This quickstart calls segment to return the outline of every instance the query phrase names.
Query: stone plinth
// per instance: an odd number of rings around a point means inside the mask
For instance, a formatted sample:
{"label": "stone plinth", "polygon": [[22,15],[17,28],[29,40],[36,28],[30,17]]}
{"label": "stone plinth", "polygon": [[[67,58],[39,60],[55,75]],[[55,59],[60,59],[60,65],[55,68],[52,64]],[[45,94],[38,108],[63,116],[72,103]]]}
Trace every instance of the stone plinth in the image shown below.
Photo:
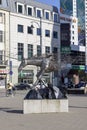
{"label": "stone plinth", "polygon": [[44,100],[45,99],[41,100],[37,99],[39,100],[30,100],[24,99],[23,102],[23,112],[24,114],[33,113],[47,113],[56,112],[54,113],[59,112],[68,112],[68,99],[50,99],[46,100],[48,99]]}

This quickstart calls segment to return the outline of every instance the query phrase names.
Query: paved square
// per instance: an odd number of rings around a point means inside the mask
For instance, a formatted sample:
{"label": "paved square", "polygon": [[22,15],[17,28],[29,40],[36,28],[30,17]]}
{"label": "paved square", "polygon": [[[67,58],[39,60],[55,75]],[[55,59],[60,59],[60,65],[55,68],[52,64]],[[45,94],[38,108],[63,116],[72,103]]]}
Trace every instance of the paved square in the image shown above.
{"label": "paved square", "polygon": [[5,90],[0,90],[0,130],[87,130],[87,95],[68,95],[69,103],[69,112],[67,113],[59,113],[41,114],[23,114],[23,99],[25,96],[27,92],[28,91],[17,91],[15,97],[6,97],[5,94]]}

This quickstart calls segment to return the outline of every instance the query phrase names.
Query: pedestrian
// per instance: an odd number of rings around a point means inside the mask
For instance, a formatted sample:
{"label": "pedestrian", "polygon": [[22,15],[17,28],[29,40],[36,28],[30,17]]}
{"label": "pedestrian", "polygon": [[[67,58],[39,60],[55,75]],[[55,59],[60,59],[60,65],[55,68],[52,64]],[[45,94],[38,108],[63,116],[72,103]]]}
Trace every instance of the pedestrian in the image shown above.
{"label": "pedestrian", "polygon": [[6,96],[11,95],[13,96],[13,85],[10,81],[7,83],[6,90]]}

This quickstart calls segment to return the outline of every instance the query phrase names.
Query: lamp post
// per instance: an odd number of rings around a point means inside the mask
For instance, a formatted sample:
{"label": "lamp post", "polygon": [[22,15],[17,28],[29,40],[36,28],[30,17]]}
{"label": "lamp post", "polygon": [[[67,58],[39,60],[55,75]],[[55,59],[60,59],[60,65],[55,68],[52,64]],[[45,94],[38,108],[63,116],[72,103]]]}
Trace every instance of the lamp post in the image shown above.
{"label": "lamp post", "polygon": [[39,22],[34,21],[30,22],[32,23],[31,28],[34,28],[33,23],[35,23],[39,26],[40,30],[40,46],[41,56],[42,54],[42,18],[40,16],[40,24],[37,23]]}

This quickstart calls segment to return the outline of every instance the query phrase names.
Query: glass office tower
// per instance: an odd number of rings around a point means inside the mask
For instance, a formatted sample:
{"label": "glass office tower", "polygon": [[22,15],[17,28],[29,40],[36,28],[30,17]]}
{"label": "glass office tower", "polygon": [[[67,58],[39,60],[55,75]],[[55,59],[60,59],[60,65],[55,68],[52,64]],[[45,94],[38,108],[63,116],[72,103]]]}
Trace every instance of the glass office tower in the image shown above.
{"label": "glass office tower", "polygon": [[77,0],[77,10],[78,24],[78,39],[79,45],[85,45],[85,0]]}
{"label": "glass office tower", "polygon": [[61,13],[69,15],[73,15],[73,1],[71,0],[60,0],[60,11]]}
{"label": "glass office tower", "polygon": [[85,0],[60,0],[60,12],[64,14],[66,14],[72,16],[78,17],[78,44],[81,45],[85,45]]}

